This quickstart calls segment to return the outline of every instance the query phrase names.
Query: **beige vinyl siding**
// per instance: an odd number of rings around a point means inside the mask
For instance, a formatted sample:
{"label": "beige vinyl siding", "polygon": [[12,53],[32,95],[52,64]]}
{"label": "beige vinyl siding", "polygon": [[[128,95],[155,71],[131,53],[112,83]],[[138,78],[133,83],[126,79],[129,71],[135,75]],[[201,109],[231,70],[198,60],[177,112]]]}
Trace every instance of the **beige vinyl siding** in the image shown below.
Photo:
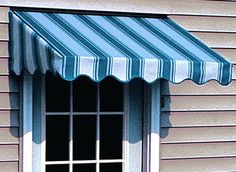
{"label": "beige vinyl siding", "polygon": [[129,0],[131,1],[123,0],[88,0],[90,1],[84,0],[10,0],[6,0],[4,1],[0,1],[0,5],[4,6],[19,7],[45,8],[63,9],[80,10],[89,10],[104,11],[125,12],[129,12],[150,13],[156,13],[160,14],[171,13],[171,0],[156,0],[152,1],[140,0]]}
{"label": "beige vinyl siding", "polygon": [[214,48],[212,49],[226,57],[228,58],[226,59],[229,59],[232,63],[236,64],[236,48],[224,48],[226,49],[222,48]]}
{"label": "beige vinyl siding", "polygon": [[1,41],[0,44],[0,57],[9,57],[8,47],[8,43],[6,40],[5,42]]}
{"label": "beige vinyl siding", "polygon": [[0,37],[0,41],[8,41],[9,40],[8,23],[0,23],[0,31],[1,29]]}
{"label": "beige vinyl siding", "polygon": [[0,161],[18,161],[19,156],[18,155],[18,145],[0,145]]}
{"label": "beige vinyl siding", "polygon": [[14,76],[10,76],[8,66],[9,61],[8,44],[9,39],[8,22],[9,24],[8,18],[8,14],[9,8],[5,7],[0,7],[0,171],[7,172],[19,172],[19,161],[20,157],[19,153],[20,148],[19,141],[19,111],[19,91],[18,80]]}
{"label": "beige vinyl siding", "polygon": [[192,34],[196,36],[196,37],[200,39],[206,44],[212,48],[236,48],[236,33],[231,33],[213,32],[192,32]]}
{"label": "beige vinyl siding", "polygon": [[214,172],[218,171],[223,172],[231,172],[235,171],[236,167],[236,158],[200,158],[198,159],[191,159],[169,160],[163,161],[161,165],[161,172]]}
{"label": "beige vinyl siding", "polygon": [[[161,96],[165,103],[165,105],[161,110],[161,172],[179,172],[232,171],[236,171],[236,79],[236,71],[233,75],[234,80],[227,86],[222,86],[215,81],[211,81],[206,84],[200,86],[191,81],[185,81],[180,84],[173,84],[162,80],[161,87]],[[169,16],[216,51],[223,55],[236,64],[236,2],[222,1],[196,1],[178,0],[173,3],[172,12],[174,14]],[[234,64],[234,72],[236,67]]]}
{"label": "beige vinyl siding", "polygon": [[165,14],[191,15],[212,16],[236,16],[236,6],[235,2],[231,1],[201,0],[155,0],[151,1],[141,0],[128,0],[130,1],[124,0],[89,0],[91,1],[83,0],[9,0],[0,1],[0,6],[20,7],[43,8],[48,8],[61,9],[84,10],[111,11],[120,12],[137,12],[142,13]]}
{"label": "beige vinyl siding", "polygon": [[222,0],[172,0],[172,13],[170,14],[179,15],[189,15],[208,16],[227,16],[231,17],[236,16],[236,3],[232,1]]}
{"label": "beige vinyl siding", "polygon": [[224,143],[218,142],[220,143],[204,143],[192,144],[186,143],[188,144],[165,144],[162,146],[161,153],[161,157],[166,160],[175,158],[176,159],[180,158],[184,159],[189,158],[207,158],[226,157],[234,157],[236,153],[236,144],[232,143],[233,142]]}
{"label": "beige vinyl siding", "polygon": [[18,172],[19,171],[18,168],[19,170],[18,163],[17,162],[0,162],[0,169],[4,172]]}
{"label": "beige vinyl siding", "polygon": [[4,111],[0,111],[0,115],[1,119],[0,122],[0,127],[19,127],[19,120],[18,111],[16,110],[6,111],[6,110]]}

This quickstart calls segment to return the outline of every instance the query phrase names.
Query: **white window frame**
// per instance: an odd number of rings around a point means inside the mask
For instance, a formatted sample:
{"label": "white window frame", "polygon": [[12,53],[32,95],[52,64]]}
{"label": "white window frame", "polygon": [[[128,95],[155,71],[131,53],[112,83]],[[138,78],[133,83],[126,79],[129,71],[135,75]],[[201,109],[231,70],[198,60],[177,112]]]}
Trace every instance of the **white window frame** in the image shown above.
{"label": "white window frame", "polygon": [[[23,126],[22,129],[23,134],[22,143],[22,157],[23,167],[22,165],[23,172],[45,172],[45,158],[44,154],[41,150],[45,150],[45,142],[44,129],[44,125],[45,119],[43,119],[41,114],[45,112],[45,101],[44,97],[45,89],[45,80],[44,76],[41,76],[37,79],[33,79],[33,76],[25,72],[23,75],[22,84],[22,111],[21,113]],[[142,172],[160,172],[160,81],[156,81],[151,84],[145,84],[144,93],[143,112],[141,112],[144,118],[143,129],[143,136],[144,134],[142,146],[147,148],[142,148],[142,155],[141,159],[143,168]],[[129,84],[125,84],[125,95],[129,95],[130,90],[134,89]],[[124,158],[125,162],[129,164],[129,153]],[[125,150],[126,151],[130,149],[130,144],[126,143]],[[33,125],[33,118],[37,118],[37,125]],[[33,96],[33,91],[34,89],[39,91],[36,91],[37,96]],[[131,102],[132,97],[128,96],[129,98],[124,100]],[[125,172],[129,172],[130,171],[125,164]],[[132,110],[130,106],[126,107],[128,111]],[[34,130],[38,131],[36,136],[32,131]],[[35,84],[37,88],[33,88],[33,82],[37,83]],[[125,130],[128,132],[129,128],[128,126]],[[129,103],[125,102],[125,106]],[[34,107],[42,107],[40,108],[32,108]],[[135,145],[140,147],[140,144]],[[127,118],[126,121],[130,121]],[[128,139],[125,141],[128,142]],[[42,152],[39,154],[38,152]]]}

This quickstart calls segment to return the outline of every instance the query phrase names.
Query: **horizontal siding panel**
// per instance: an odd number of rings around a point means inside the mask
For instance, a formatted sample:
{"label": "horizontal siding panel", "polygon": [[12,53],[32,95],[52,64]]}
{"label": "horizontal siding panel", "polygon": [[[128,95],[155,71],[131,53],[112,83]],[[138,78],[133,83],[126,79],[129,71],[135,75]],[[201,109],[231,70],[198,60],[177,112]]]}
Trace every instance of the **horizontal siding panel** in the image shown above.
{"label": "horizontal siding panel", "polygon": [[0,57],[9,57],[8,46],[8,41],[3,41],[5,42],[0,42]]}
{"label": "horizontal siding panel", "polygon": [[89,0],[91,1],[83,0],[59,0],[61,1],[55,0],[50,0],[45,1],[39,0],[26,0],[22,1],[16,0],[8,0],[1,2],[1,5],[15,7],[26,7],[47,8],[52,8],[67,9],[88,10],[110,11],[129,12],[151,13],[158,13],[156,14],[165,13],[171,13],[171,0],[161,0],[149,1],[147,4],[147,1],[143,0],[134,0],[130,1],[124,0],[111,0],[113,1],[107,0]]}
{"label": "horizontal siding panel", "polygon": [[19,142],[19,135],[18,131],[19,132],[17,127],[12,127],[10,128],[0,128],[0,144],[18,144]]}
{"label": "horizontal siding panel", "polygon": [[202,159],[182,160],[162,160],[160,166],[160,171],[163,172],[207,172],[216,172],[222,171],[220,172],[227,171],[235,171],[236,167],[236,158],[215,158],[209,159],[211,158],[207,159]]}
{"label": "horizontal siding panel", "polygon": [[161,159],[177,159],[202,158],[231,157],[236,157],[236,142],[224,142],[222,143],[201,143],[195,144],[197,143],[191,144],[163,144],[161,148]]}
{"label": "horizontal siding panel", "polygon": [[5,109],[7,110],[8,109],[18,109],[19,107],[18,94],[12,93],[0,93],[0,110],[2,109],[6,110]]}
{"label": "horizontal siding panel", "polygon": [[236,141],[236,127],[199,127],[195,128],[162,128],[161,131],[161,143],[181,143],[208,142],[213,142],[232,141]]}
{"label": "horizontal siding panel", "polygon": [[173,0],[172,3],[172,14],[176,14],[193,15],[200,15],[219,16],[236,16],[236,3],[232,1],[206,1],[186,0]]}
{"label": "horizontal siding panel", "polygon": [[220,49],[217,48],[212,49],[214,50],[222,55],[229,60],[235,64],[236,64],[236,49],[222,49],[218,48]]}
{"label": "horizontal siding panel", "polygon": [[87,10],[95,10],[110,11],[129,12],[151,13],[170,13],[171,11],[171,0],[161,0],[149,1],[147,4],[147,1],[143,0],[131,0],[133,1],[122,0],[116,1],[118,0],[112,1],[104,0],[96,1],[94,0],[90,1],[84,0],[80,0],[79,3],[79,5],[80,9]]}
{"label": "horizontal siding panel", "polygon": [[164,100],[164,107],[160,110],[165,111],[207,111],[226,110],[236,110],[236,96],[163,96]]}
{"label": "horizontal siding panel", "polygon": [[19,125],[19,120],[18,111],[0,111],[0,127],[18,127]]}
{"label": "horizontal siding panel", "polygon": [[8,24],[5,24],[1,23],[0,26],[0,40],[7,41],[9,40],[9,37],[8,32],[9,34],[8,29]]}
{"label": "horizontal siding panel", "polygon": [[236,126],[236,111],[228,111],[204,112],[189,112],[185,111],[187,112],[165,112],[161,113],[161,127],[169,128],[172,127],[190,127],[217,126]]}
{"label": "horizontal siding panel", "polygon": [[178,16],[170,15],[172,16],[168,16],[171,18],[181,25],[189,31],[197,31],[216,32],[236,32],[236,18],[228,17],[215,17],[197,16]]}
{"label": "horizontal siding panel", "polygon": [[220,85],[217,81],[211,81],[203,85],[198,85],[193,82],[194,81],[187,80],[179,84],[173,84],[169,82],[165,81],[161,82],[161,94],[164,95],[236,95],[236,80],[233,80],[229,85],[225,86]]}
{"label": "horizontal siding panel", "polygon": [[8,17],[8,15],[9,7],[0,7],[0,23],[8,23],[9,22]]}
{"label": "horizontal siding panel", "polygon": [[223,33],[217,32],[219,33],[196,32],[190,32],[193,34],[198,38],[208,45],[209,46],[213,48],[236,48],[236,33]]}
{"label": "horizontal siding panel", "polygon": [[0,162],[0,166],[1,172],[19,172],[18,169],[18,162]]}
{"label": "horizontal siding panel", "polygon": [[18,161],[19,157],[18,159],[18,145],[0,145],[0,161]]}
{"label": "horizontal siding panel", "polygon": [[0,58],[0,75],[9,75],[8,62],[8,58]]}
{"label": "horizontal siding panel", "polygon": [[0,76],[0,92],[19,92],[19,87],[17,78],[12,76]]}

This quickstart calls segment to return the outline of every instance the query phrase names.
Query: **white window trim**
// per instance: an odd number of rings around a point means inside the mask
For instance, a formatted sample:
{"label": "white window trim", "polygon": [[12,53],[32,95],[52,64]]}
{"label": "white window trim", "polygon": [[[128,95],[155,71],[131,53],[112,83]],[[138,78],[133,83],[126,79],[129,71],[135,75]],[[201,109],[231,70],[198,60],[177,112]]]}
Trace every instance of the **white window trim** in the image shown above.
{"label": "white window trim", "polygon": [[[34,149],[39,150],[45,148],[45,136],[43,135],[44,131],[40,127],[40,144],[33,143],[33,113],[37,115],[42,117],[45,109],[44,104],[44,95],[40,96],[39,100],[37,100],[37,105],[33,104],[33,77],[29,74],[25,72],[23,75],[22,90],[22,118],[23,125],[22,129],[23,131],[22,148],[23,158],[22,156],[23,167],[22,165],[23,172],[45,172],[44,167],[45,158],[44,153],[38,156],[35,156]],[[144,112],[144,122],[147,127],[144,127],[144,134],[146,134],[146,140],[143,145],[147,144],[146,145],[147,150],[143,152],[143,172],[160,172],[160,81],[156,81],[151,84],[146,86],[145,91]],[[40,77],[37,81],[37,89],[41,94],[45,92],[45,84],[44,77]],[[33,107],[38,105],[44,108],[34,108],[40,110],[33,112]],[[45,120],[41,118],[40,121],[40,126],[44,126],[44,122]],[[129,155],[124,157],[125,162],[129,163]],[[128,144],[124,144],[126,145],[124,150],[127,151],[129,148]],[[129,92],[126,85],[125,87],[125,93]],[[129,168],[125,168],[125,172],[129,172]],[[128,108],[129,110],[129,106],[124,108]],[[34,165],[38,163],[40,165]],[[125,129],[129,130],[128,128]],[[126,167],[126,165],[123,166]]]}
{"label": "white window trim", "polygon": [[[44,122],[45,120],[41,114],[43,113],[45,108],[44,105],[44,97],[43,93],[45,93],[44,80],[44,76],[40,77],[34,81],[32,75],[31,75],[26,72],[24,72],[23,76],[21,89],[22,93],[22,109],[21,113],[22,121],[22,134],[23,132],[22,141],[22,171],[25,172],[45,172],[44,168],[44,164],[45,160],[44,153],[38,154],[39,150],[44,149],[45,145],[44,126]],[[35,86],[37,86],[37,92],[36,92],[38,95],[36,100],[33,99],[33,82],[35,82]],[[33,132],[32,133],[34,127],[35,130],[39,130],[40,137],[38,137],[36,141],[33,140],[35,140]],[[37,126],[33,126],[33,118],[35,117],[39,117]],[[33,106],[38,106],[42,108],[34,108],[33,110]],[[34,116],[32,115],[35,114]]]}
{"label": "white window trim", "polygon": [[148,91],[149,97],[148,95],[149,101],[148,105],[152,107],[149,108],[149,115],[150,121],[149,125],[150,127],[149,146],[149,162],[150,172],[159,172],[160,170],[160,127],[161,129],[160,122],[160,82],[159,80],[149,85]]}
{"label": "white window trim", "polygon": [[33,149],[32,144],[33,137],[32,132],[32,114],[33,106],[32,101],[33,103],[32,96],[33,92],[32,83],[32,76],[27,73],[24,73],[23,76],[23,82],[22,87],[23,95],[22,100],[23,104],[22,111],[22,118],[23,126],[22,130],[23,136],[22,143],[23,145],[22,150],[23,158],[22,156],[23,162],[23,167],[22,165],[23,171],[24,172],[32,172],[32,153]]}

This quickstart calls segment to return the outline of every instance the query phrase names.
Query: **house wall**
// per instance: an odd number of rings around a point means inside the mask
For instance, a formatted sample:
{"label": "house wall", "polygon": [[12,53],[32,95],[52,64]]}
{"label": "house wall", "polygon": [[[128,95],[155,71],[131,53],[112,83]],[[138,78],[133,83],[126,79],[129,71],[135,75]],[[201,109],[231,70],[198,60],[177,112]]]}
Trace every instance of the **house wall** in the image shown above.
{"label": "house wall", "polygon": [[[221,86],[217,82],[212,81],[200,87],[191,81],[186,81],[178,85],[170,84],[172,83],[162,82],[161,89],[161,94],[165,101],[165,106],[162,110],[161,117],[161,172],[217,171],[236,171],[236,79],[235,73],[233,83],[225,87]],[[168,16],[173,19],[203,41],[209,46],[229,59],[235,64],[236,60],[236,2],[224,1],[199,1],[195,2],[179,1],[172,5],[172,14]]]}
{"label": "house wall", "polygon": [[19,166],[19,140],[20,142],[19,135],[19,100],[18,102],[19,96],[19,89],[17,79],[9,75],[8,62],[9,59],[8,46],[9,37],[8,32],[8,15],[9,7],[0,7],[0,171],[5,172],[18,172]]}
{"label": "house wall", "polygon": [[[15,172],[20,171],[20,155],[19,120],[19,91],[18,82],[14,77],[9,75],[8,62],[8,19],[7,14],[10,7],[28,7],[66,9],[133,12],[149,13],[158,14],[165,14],[175,20],[215,50],[224,55],[236,65],[236,2],[231,1],[183,0],[157,0],[153,1],[137,0],[90,0],[89,2],[86,0],[0,0],[0,107],[0,171]],[[199,86],[190,81],[186,81],[178,85],[176,85],[163,81],[161,85],[161,95],[165,101],[165,105],[161,110],[161,172],[167,172],[212,171],[235,171],[236,167],[236,76],[234,75],[234,80],[230,85],[223,87],[216,82],[212,81],[202,86]]]}

